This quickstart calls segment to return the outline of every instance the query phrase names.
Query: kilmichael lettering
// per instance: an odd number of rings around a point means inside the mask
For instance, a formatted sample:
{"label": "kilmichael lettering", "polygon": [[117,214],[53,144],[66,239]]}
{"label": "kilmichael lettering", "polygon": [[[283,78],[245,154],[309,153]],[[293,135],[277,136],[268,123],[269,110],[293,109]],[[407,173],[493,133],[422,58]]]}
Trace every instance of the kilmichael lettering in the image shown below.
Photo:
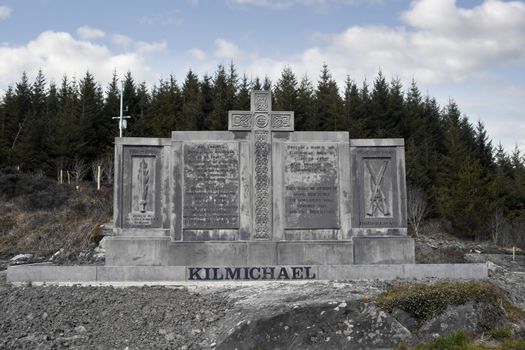
{"label": "kilmichael lettering", "polygon": [[275,280],[310,280],[317,279],[317,274],[314,267],[310,266],[256,266],[252,267],[188,267],[187,276],[187,280],[192,281],[220,281]]}

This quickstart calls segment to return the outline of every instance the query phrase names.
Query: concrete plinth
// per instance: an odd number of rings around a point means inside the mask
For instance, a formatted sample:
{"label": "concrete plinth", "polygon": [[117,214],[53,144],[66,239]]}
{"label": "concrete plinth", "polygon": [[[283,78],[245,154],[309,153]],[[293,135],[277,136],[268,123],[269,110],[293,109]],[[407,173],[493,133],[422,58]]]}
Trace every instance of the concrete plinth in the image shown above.
{"label": "concrete plinth", "polygon": [[[438,278],[456,280],[476,280],[489,278],[487,264],[477,263],[475,264],[420,264],[374,265],[306,265],[246,267],[208,267],[168,266],[59,266],[36,264],[9,266],[7,272],[7,281],[13,283],[23,283],[27,282],[42,283],[55,283],[108,284],[120,282],[141,283],[147,282],[156,283],[184,282],[201,283],[206,281],[219,283],[245,281],[259,281],[278,280],[282,281],[313,280],[367,280],[378,279],[382,280]],[[227,269],[231,278],[225,278]],[[189,278],[197,275],[201,278]],[[213,278],[219,276],[223,278]],[[268,276],[273,278],[264,278]]]}
{"label": "concrete plinth", "polygon": [[168,265],[167,247],[170,237],[135,237],[115,236],[106,238],[106,266],[157,266]]}
{"label": "concrete plinth", "polygon": [[352,242],[281,242],[278,246],[278,263],[284,265],[291,265],[295,264],[308,265],[348,265],[353,263],[353,247]]}
{"label": "concrete plinth", "polygon": [[415,252],[414,239],[407,237],[354,237],[353,241],[354,245],[354,264],[359,265],[390,264],[415,264]]}

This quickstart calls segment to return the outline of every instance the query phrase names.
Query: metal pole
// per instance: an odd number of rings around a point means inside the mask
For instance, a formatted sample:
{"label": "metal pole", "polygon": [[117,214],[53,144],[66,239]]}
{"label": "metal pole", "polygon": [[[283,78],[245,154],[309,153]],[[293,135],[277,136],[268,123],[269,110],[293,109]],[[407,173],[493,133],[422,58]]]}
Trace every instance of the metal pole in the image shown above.
{"label": "metal pole", "polygon": [[120,108],[119,127],[119,134],[121,138],[123,133],[123,131],[122,133],[123,127],[123,97],[124,83],[125,82],[121,81],[121,85],[120,100]]}

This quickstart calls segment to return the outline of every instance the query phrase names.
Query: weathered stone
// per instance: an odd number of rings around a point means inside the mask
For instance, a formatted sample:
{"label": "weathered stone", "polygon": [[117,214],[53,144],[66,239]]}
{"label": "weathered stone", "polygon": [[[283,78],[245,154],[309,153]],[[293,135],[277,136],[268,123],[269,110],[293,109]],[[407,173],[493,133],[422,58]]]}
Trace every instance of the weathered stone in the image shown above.
{"label": "weathered stone", "polygon": [[343,265],[357,263],[411,263],[410,245],[398,245],[404,241],[390,240],[391,244],[369,254],[370,245],[362,246],[366,253],[352,242],[355,237],[406,237],[406,208],[403,139],[349,140],[348,132],[294,132],[294,112],[272,110],[271,95],[266,91],[252,91],[250,111],[230,111],[228,115],[229,131],[175,131],[169,139],[119,138],[116,143],[115,180],[115,239],[108,244],[105,261],[109,265],[230,266],[255,266],[290,264]]}

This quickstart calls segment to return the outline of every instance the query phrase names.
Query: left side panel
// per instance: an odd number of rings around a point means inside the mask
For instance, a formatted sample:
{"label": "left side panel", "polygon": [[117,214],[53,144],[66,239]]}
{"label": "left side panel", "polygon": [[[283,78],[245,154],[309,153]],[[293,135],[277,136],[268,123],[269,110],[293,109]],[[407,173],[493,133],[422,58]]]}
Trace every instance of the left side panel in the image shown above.
{"label": "left side panel", "polygon": [[170,219],[169,210],[169,195],[170,139],[138,138],[117,138],[115,149],[115,169],[114,212],[115,235],[107,241],[106,265],[163,265],[167,264],[166,249],[169,238]]}

